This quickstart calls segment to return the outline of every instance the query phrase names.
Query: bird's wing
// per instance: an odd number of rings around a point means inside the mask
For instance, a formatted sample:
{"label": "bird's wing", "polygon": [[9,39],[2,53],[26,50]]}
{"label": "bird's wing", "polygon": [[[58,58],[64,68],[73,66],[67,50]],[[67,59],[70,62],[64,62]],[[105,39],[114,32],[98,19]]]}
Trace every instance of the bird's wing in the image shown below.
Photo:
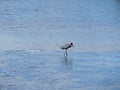
{"label": "bird's wing", "polygon": [[66,44],[60,47],[61,49],[65,49],[70,46],[69,45],[69,44]]}

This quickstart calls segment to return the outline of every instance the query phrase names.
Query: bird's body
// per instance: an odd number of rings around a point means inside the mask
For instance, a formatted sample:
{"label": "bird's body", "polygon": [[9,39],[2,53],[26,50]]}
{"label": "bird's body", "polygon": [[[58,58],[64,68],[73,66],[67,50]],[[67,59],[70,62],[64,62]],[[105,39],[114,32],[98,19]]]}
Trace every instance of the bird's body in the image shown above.
{"label": "bird's body", "polygon": [[70,44],[66,44],[62,46],[61,45],[61,49],[67,49],[71,47],[71,45]]}
{"label": "bird's body", "polygon": [[73,43],[69,43],[71,44],[66,44],[60,47],[61,49],[66,51],[65,54],[67,57],[67,49],[71,48],[72,46],[73,48]]}

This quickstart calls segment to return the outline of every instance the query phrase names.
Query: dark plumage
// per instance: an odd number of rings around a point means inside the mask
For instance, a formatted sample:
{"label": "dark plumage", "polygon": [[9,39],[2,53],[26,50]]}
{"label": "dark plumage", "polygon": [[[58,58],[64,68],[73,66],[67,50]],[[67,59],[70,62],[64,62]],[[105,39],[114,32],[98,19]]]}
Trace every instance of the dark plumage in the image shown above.
{"label": "dark plumage", "polygon": [[72,46],[73,48],[73,43],[71,42],[70,44],[66,44],[60,47],[62,49],[66,51],[65,53],[67,56],[67,49],[71,48]]}
{"label": "dark plumage", "polygon": [[61,49],[67,49],[73,47],[73,43],[69,43],[71,44],[66,44],[62,46],[61,45]]}

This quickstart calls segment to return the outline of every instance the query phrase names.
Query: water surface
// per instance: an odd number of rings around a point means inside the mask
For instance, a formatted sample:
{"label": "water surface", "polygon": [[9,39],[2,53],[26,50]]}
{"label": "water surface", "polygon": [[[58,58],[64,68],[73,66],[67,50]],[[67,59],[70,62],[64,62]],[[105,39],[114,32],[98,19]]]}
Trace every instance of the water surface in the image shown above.
{"label": "water surface", "polygon": [[16,51],[1,51],[0,54],[0,90],[119,90],[120,88],[120,72],[119,74],[120,68],[120,62],[119,57],[120,59],[120,53],[118,52],[69,52],[69,55],[67,61],[63,56],[63,52],[59,51],[51,51],[31,50],[27,51],[23,50],[19,51],[20,50]]}
{"label": "water surface", "polygon": [[57,49],[61,44],[65,43],[74,42],[74,43],[76,47],[74,50],[88,51],[109,50],[115,51],[116,50],[120,50],[120,42],[119,44],[120,36],[120,5],[120,1],[118,0],[65,0],[59,0],[61,1],[55,0],[0,0],[0,50],[17,49]]}

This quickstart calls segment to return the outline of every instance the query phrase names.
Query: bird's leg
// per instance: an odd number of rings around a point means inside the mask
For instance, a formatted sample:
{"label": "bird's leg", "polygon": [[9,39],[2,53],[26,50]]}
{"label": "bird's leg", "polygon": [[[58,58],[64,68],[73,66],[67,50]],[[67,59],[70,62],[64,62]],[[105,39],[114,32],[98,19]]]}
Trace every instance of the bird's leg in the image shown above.
{"label": "bird's leg", "polygon": [[67,58],[67,49],[65,49],[64,57]]}
{"label": "bird's leg", "polygon": [[65,52],[64,55],[66,58],[66,52],[67,52],[65,48]]}
{"label": "bird's leg", "polygon": [[65,54],[67,57],[67,49],[65,49]]}
{"label": "bird's leg", "polygon": [[67,55],[67,48],[66,50],[66,57]]}
{"label": "bird's leg", "polygon": [[65,50],[64,57],[66,56],[66,52]]}

